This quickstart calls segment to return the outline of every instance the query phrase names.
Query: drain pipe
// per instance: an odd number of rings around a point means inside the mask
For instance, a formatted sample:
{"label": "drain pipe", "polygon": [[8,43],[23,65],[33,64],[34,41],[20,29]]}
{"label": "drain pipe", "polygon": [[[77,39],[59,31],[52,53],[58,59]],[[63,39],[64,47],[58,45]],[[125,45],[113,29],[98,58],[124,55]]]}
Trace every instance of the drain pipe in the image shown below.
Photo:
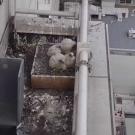
{"label": "drain pipe", "polygon": [[78,81],[79,79],[78,84],[78,97],[77,112],[76,130],[76,135],[87,135],[87,98],[88,82],[88,53],[85,51],[81,51],[79,57],[80,60],[79,65],[79,76]]}
{"label": "drain pipe", "polygon": [[87,40],[88,33],[87,28],[88,30],[88,0],[82,0],[81,13],[81,17],[80,32],[80,42],[85,43],[87,43],[88,39]]}
{"label": "drain pipe", "polygon": [[[79,56],[79,64],[78,79],[75,79],[79,82],[75,82],[78,84],[78,92],[77,109],[76,126],[76,130],[75,135],[87,135],[87,100],[88,82],[88,63],[89,55],[87,49],[83,49],[86,47],[82,46],[80,49]],[[88,24],[88,0],[82,0],[81,16],[80,33],[80,42],[83,44],[87,43],[88,39],[87,41],[88,32],[87,34]],[[82,51],[81,49],[82,48]]]}

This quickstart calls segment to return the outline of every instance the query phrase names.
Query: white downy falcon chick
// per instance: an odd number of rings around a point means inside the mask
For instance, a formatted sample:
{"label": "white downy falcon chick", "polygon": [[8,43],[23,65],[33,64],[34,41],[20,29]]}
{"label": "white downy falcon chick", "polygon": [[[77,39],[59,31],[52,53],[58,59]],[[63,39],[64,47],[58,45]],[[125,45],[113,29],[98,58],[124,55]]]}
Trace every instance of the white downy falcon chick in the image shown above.
{"label": "white downy falcon chick", "polygon": [[51,46],[48,50],[47,55],[51,57],[52,56],[58,54],[56,53],[61,53],[61,48],[60,50],[61,46],[58,44]]}
{"label": "white downy falcon chick", "polygon": [[66,70],[67,68],[65,64],[65,56],[63,54],[59,53],[56,54],[50,57],[49,64],[49,66],[53,69],[59,69]]}
{"label": "white downy falcon chick", "polygon": [[74,67],[75,65],[75,57],[73,52],[71,52],[65,55],[65,65],[68,67]]}
{"label": "white downy falcon chick", "polygon": [[67,53],[71,52],[72,48],[76,45],[76,42],[68,38],[66,38],[62,40],[61,45],[61,49],[63,53],[67,54]]}

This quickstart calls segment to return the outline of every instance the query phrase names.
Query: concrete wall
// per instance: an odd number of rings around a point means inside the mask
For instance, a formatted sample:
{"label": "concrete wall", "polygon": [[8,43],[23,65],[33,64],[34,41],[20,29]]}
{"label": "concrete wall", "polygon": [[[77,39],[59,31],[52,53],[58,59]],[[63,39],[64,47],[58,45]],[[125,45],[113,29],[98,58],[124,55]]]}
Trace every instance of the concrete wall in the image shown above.
{"label": "concrete wall", "polygon": [[[16,0],[16,8],[19,9],[25,9],[40,10],[59,10],[59,8],[60,0],[52,0],[48,1],[42,0]],[[35,15],[24,15],[27,16],[37,16]]]}
{"label": "concrete wall", "polygon": [[53,0],[52,9],[52,10],[57,11],[59,10],[60,6],[60,0]]}
{"label": "concrete wall", "polygon": [[135,56],[119,55],[111,55],[110,58],[111,66],[110,64],[111,68],[111,73],[112,85],[115,92],[127,94],[128,93],[135,94]]}
{"label": "concrete wall", "polygon": [[115,5],[119,6],[117,5],[130,6],[135,6],[135,0],[132,0],[130,5],[128,2],[128,4],[120,3],[120,0],[102,0],[102,7],[115,7]]}
{"label": "concrete wall", "polygon": [[42,0],[16,0],[16,8],[27,9],[33,9],[38,10],[36,9],[45,10],[58,10],[59,8],[59,6],[60,0],[50,0],[50,3],[46,2],[48,1]]}
{"label": "concrete wall", "polygon": [[50,2],[45,1],[47,2],[44,1],[44,0],[38,0],[38,9],[41,10],[51,10],[58,11],[59,10],[60,0],[50,0]]}
{"label": "concrete wall", "polygon": [[37,9],[37,0],[16,0],[16,8],[27,9]]}
{"label": "concrete wall", "polygon": [[[130,2],[132,3],[127,5],[131,5],[131,6],[135,5],[135,0],[133,0]],[[120,0],[116,0],[116,4],[119,5],[120,4]]]}
{"label": "concrete wall", "polygon": [[[37,10],[38,9],[38,5],[37,4],[38,0],[16,0],[16,9],[28,9]],[[29,16],[36,17],[36,15],[29,15],[21,14],[22,17],[23,16]],[[20,14],[18,14],[19,15],[20,17]],[[41,0],[39,0],[39,1],[40,1]]]}
{"label": "concrete wall", "polygon": [[3,0],[2,6],[1,4],[0,7],[0,57],[4,57],[5,55],[6,50],[8,45],[9,29],[7,24],[8,24],[9,19],[10,15],[9,10],[9,1],[11,0]]}
{"label": "concrete wall", "polygon": [[133,118],[126,118],[125,123],[126,121],[126,134],[129,135],[134,135],[135,131],[135,126],[134,128],[135,123],[135,119]]}
{"label": "concrete wall", "polygon": [[108,0],[110,1],[106,0],[102,0],[102,8],[105,7],[115,7],[115,0]]}
{"label": "concrete wall", "polygon": [[2,37],[2,36],[8,21],[9,17],[9,13],[8,0],[3,0],[2,6],[1,4],[0,7],[0,42]]}

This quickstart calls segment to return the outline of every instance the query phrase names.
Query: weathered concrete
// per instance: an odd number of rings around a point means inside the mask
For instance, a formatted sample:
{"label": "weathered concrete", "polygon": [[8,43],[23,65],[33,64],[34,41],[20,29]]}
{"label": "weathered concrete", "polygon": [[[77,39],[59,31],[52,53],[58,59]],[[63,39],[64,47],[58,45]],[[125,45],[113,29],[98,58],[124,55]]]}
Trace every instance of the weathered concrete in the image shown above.
{"label": "weathered concrete", "polygon": [[1,17],[0,22],[0,42],[2,37],[2,36],[6,26],[9,18],[8,7],[8,0],[4,0],[2,4],[1,6],[0,4],[0,19]]}
{"label": "weathered concrete", "polygon": [[4,57],[5,53],[8,43],[8,33],[9,35],[8,24],[7,26],[9,19],[10,16],[9,11],[10,13],[9,8],[9,0],[4,0],[2,4],[1,6],[0,4],[0,18],[1,16],[0,23],[0,57]]}
{"label": "weathered concrete", "polygon": [[93,56],[90,63],[92,66],[91,70],[91,74],[89,76],[88,96],[88,105],[87,103],[88,109],[88,135],[110,135],[114,134],[111,132],[113,131],[112,127],[113,123],[112,122],[112,118],[111,113],[112,115],[111,108],[111,97],[110,99],[111,90],[109,86],[108,66],[107,57],[107,53],[108,51],[106,43],[107,38],[105,32],[105,24],[102,22],[90,22],[89,25],[89,30],[88,34],[89,46],[92,52]]}

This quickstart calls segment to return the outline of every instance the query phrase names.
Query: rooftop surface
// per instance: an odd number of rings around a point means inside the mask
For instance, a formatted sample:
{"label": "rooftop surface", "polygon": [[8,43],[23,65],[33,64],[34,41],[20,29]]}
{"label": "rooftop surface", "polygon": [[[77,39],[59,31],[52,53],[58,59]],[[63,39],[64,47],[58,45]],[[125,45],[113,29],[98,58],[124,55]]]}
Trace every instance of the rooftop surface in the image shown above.
{"label": "rooftop surface", "polygon": [[93,69],[89,77],[88,84],[89,82],[88,91],[88,134],[97,135],[112,135],[111,119],[110,104],[110,95],[108,82],[108,78],[107,59],[107,52],[105,30],[105,25],[103,22],[97,21],[99,22],[91,22],[89,23],[88,40],[89,45],[90,43],[90,48],[93,54],[93,57],[91,62],[92,66],[92,70]]}
{"label": "rooftop surface", "polygon": [[109,33],[110,47],[110,48],[125,49],[135,49],[135,39],[128,38],[127,33],[129,32],[127,31],[131,29],[131,28],[135,29],[135,16],[131,16],[130,14],[129,18],[124,18],[122,22],[119,22],[117,21],[115,16],[107,16],[103,17],[103,21],[108,24]]}

